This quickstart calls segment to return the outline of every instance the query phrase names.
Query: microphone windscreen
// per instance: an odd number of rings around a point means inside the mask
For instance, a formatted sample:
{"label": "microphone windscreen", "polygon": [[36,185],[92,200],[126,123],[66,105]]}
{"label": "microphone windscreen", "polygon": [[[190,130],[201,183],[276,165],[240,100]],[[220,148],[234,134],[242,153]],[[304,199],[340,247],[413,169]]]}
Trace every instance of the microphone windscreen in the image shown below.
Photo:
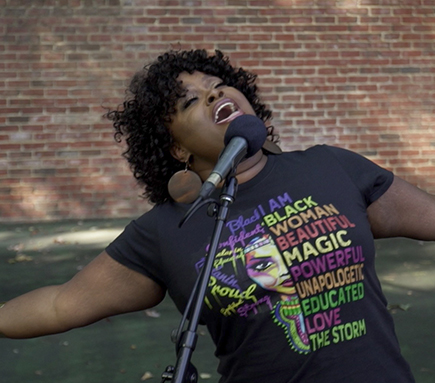
{"label": "microphone windscreen", "polygon": [[252,156],[260,150],[266,139],[267,135],[267,130],[262,120],[255,116],[246,114],[236,118],[230,122],[224,137],[224,144],[226,145],[235,137],[241,137],[247,140],[248,145],[246,158]]}

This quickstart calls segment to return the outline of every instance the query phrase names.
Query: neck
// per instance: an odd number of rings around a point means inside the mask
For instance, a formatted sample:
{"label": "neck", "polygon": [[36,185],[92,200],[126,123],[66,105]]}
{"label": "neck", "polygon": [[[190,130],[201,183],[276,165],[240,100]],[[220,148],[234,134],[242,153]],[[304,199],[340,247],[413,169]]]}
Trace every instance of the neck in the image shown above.
{"label": "neck", "polygon": [[[236,175],[237,180],[239,184],[243,183],[248,181],[254,177],[262,170],[265,165],[267,161],[267,156],[263,154],[262,150],[259,150],[256,154],[243,161],[238,165]],[[194,163],[191,169],[198,174],[203,182],[207,179],[211,172],[215,164],[207,163],[199,165],[198,163]]]}
{"label": "neck", "polygon": [[247,159],[240,163],[237,169],[236,177],[239,184],[241,184],[248,181],[257,175],[264,167],[267,162],[267,156],[263,154],[262,149],[253,156]]}

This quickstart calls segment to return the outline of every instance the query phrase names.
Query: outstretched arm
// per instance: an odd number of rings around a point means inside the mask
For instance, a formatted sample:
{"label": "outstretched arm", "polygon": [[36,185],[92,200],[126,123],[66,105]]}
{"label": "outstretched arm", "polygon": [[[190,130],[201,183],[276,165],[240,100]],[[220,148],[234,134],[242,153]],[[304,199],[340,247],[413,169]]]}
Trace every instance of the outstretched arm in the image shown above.
{"label": "outstretched arm", "polygon": [[376,238],[399,237],[407,237],[415,239],[435,241],[435,196],[428,194],[398,177],[395,177],[393,183],[387,191],[367,209],[369,219],[373,233]]}
{"label": "outstretched arm", "polygon": [[28,338],[62,332],[93,323],[101,319],[118,314],[140,310],[152,307],[159,303],[164,297],[164,291],[157,283],[143,275],[127,268],[111,258],[106,252],[103,252],[69,281],[62,285],[44,287],[25,294],[7,302],[0,310],[0,334],[12,338]]}

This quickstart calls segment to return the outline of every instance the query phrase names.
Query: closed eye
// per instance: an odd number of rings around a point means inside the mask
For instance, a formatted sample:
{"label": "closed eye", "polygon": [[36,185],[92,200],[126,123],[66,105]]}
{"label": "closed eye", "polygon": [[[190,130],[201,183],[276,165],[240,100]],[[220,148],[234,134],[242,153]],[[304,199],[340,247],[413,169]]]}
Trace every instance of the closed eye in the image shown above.
{"label": "closed eye", "polygon": [[[194,96],[189,98],[183,103],[183,110],[187,109],[188,107],[198,99],[199,98]],[[214,88],[218,88],[227,85],[223,82],[219,82],[214,85]]]}
{"label": "closed eye", "polygon": [[196,100],[197,100],[197,97],[192,97],[188,99],[187,99],[183,105],[183,109],[185,110],[186,109]]}

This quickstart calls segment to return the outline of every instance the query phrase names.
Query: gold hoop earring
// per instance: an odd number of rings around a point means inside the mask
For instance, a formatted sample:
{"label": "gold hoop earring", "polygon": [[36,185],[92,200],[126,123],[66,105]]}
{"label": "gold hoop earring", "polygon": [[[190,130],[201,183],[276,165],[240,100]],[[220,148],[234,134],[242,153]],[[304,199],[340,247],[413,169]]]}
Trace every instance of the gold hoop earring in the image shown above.
{"label": "gold hoop earring", "polygon": [[188,169],[190,168],[189,157],[185,163],[185,169],[178,171],[172,175],[168,183],[168,190],[169,194],[174,201],[180,203],[190,204],[196,200],[199,194],[200,190],[202,186],[202,182],[198,174]]}

